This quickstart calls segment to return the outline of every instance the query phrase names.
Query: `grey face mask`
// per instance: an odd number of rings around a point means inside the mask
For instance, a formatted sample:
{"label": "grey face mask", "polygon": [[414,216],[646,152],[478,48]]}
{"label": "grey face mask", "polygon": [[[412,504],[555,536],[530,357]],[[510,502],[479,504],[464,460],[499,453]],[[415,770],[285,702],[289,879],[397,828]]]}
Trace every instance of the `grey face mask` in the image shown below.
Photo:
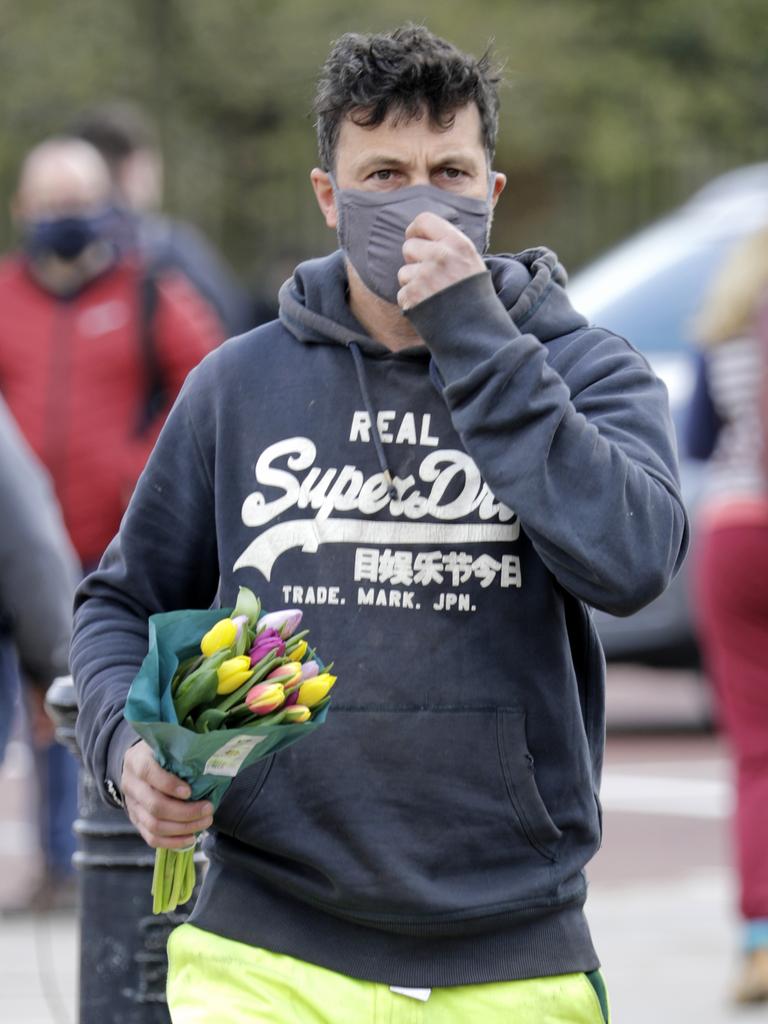
{"label": "grey face mask", "polygon": [[430,211],[445,219],[469,237],[481,254],[486,251],[489,239],[491,214],[490,200],[495,177],[491,174],[488,197],[484,200],[455,194],[432,185],[419,185],[382,192],[338,188],[331,178],[338,215],[337,230],[340,246],[366,286],[379,297],[394,304],[400,287],[397,275],[404,262],[402,251],[406,228],[420,212]]}

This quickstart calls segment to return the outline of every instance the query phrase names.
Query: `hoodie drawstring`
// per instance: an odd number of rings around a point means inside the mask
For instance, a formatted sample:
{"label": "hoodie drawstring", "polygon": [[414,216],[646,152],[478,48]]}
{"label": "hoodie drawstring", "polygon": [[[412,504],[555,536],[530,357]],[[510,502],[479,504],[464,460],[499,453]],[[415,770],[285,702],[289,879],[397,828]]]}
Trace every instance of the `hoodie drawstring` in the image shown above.
{"label": "hoodie drawstring", "polygon": [[375,412],[370,397],[367,382],[363,357],[358,345],[354,342],[349,342],[348,347],[351,352],[355,366],[360,391],[371,425],[373,443],[381,470],[388,488],[388,493],[391,499],[396,500],[399,496],[393,480],[392,474],[387,461],[386,454],[379,434]]}

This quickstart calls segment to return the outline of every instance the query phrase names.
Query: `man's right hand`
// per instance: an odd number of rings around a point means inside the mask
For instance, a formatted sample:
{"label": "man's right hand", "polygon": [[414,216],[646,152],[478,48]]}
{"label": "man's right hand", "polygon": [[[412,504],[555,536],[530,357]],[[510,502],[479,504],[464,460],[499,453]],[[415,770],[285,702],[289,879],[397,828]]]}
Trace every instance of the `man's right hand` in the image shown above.
{"label": "man's right hand", "polygon": [[188,802],[190,787],[185,781],[161,768],[147,743],[143,739],[129,748],[124,757],[121,789],[129,817],[149,846],[176,849],[188,847],[194,843],[196,834],[211,826],[213,819],[213,808],[209,801]]}

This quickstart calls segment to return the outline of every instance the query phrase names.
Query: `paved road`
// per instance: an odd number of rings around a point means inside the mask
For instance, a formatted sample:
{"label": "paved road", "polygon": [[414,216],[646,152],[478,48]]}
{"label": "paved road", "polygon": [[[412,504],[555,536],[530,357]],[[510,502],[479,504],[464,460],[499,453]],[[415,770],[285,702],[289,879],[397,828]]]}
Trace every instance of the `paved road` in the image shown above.
{"label": "paved road", "polygon": [[605,844],[590,868],[589,916],[612,996],[616,1024],[727,1024],[748,1019],[729,1008],[725,997],[734,970],[737,937],[733,884],[730,872],[727,817],[730,800],[728,764],[722,744],[712,737],[612,739],[609,743],[603,792]]}
{"label": "paved road", "polygon": [[[683,674],[668,675],[615,668],[610,679],[609,720],[614,727],[608,742],[603,793],[605,835],[603,848],[590,868],[589,916],[611,991],[614,1024],[747,1024],[768,1019],[768,1008],[738,1012],[729,1008],[724,996],[735,964],[736,934],[733,885],[728,867],[729,768],[724,747],[716,737],[700,732],[631,735],[628,726],[690,725],[700,720],[706,706],[698,680]],[[71,1024],[75,1022],[78,933],[74,916],[0,922],[0,1022],[6,1024]],[[0,903],[22,888],[32,878],[34,851],[25,798],[28,788],[28,765],[21,745],[13,748],[0,775]]]}

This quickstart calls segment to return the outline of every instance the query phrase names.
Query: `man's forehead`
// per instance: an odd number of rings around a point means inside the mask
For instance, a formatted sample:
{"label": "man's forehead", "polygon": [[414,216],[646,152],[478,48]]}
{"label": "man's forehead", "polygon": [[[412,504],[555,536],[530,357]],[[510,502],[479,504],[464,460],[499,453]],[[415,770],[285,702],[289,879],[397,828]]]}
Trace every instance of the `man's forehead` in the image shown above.
{"label": "man's forehead", "polygon": [[350,111],[341,121],[339,133],[339,144],[349,141],[357,147],[377,148],[383,144],[406,147],[410,145],[428,142],[433,148],[443,144],[447,149],[460,144],[467,146],[479,145],[484,148],[480,114],[475,102],[446,112],[439,123],[432,117],[425,106],[413,112],[401,107],[394,107],[380,124],[372,126],[365,124],[367,111],[360,109]]}
{"label": "man's forehead", "polygon": [[109,180],[106,170],[96,153],[93,160],[86,150],[79,151],[75,146],[48,144],[40,147],[31,153],[23,166],[19,184],[19,198],[28,206],[84,207],[101,202],[109,195]]}

